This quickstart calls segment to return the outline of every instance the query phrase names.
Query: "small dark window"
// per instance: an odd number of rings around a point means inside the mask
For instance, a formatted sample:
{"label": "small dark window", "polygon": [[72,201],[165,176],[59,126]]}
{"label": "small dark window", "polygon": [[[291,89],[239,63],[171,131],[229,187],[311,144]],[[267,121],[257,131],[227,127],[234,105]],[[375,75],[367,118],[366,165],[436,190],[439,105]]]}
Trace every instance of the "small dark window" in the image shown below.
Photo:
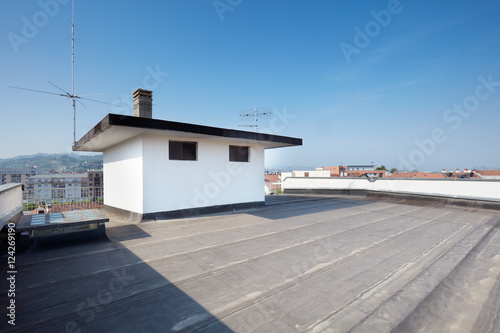
{"label": "small dark window", "polygon": [[305,172],[304,175],[305,177],[309,177],[309,172]]}
{"label": "small dark window", "polygon": [[173,141],[169,141],[169,160],[197,160],[197,142],[187,142]]}
{"label": "small dark window", "polygon": [[249,147],[245,146],[229,146],[229,160],[235,162],[248,162],[249,160]]}

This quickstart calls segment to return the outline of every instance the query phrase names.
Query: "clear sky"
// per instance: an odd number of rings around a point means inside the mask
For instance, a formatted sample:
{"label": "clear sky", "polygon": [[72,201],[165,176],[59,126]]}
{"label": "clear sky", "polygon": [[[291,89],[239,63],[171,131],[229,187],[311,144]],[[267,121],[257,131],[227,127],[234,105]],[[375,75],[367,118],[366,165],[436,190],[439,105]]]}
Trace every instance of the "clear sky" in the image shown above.
{"label": "clear sky", "polygon": [[[86,97],[111,103],[116,106],[84,101],[85,107],[77,104],[77,140],[109,113],[132,114],[132,93],[138,86],[154,90],[153,118],[241,129],[240,112],[254,109],[271,111],[273,115],[261,124],[260,131],[303,138],[304,146],[266,152],[266,166],[286,165],[315,166],[373,163],[404,169],[434,170],[483,166],[500,167],[500,4],[497,0],[474,1],[380,1],[212,0],[118,1],[76,0],[75,92],[79,95],[98,94]],[[66,0],[4,1],[0,15],[1,117],[0,158],[36,153],[62,153],[71,151],[73,132],[71,101],[53,96],[9,88],[15,86],[58,93],[48,80],[71,92],[71,1]]]}

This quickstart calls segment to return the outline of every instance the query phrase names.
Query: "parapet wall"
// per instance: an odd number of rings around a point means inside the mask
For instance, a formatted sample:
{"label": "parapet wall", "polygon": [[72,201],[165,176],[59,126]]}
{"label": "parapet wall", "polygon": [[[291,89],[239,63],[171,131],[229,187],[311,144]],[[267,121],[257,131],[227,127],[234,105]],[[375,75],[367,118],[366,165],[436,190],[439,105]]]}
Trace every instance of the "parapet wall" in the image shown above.
{"label": "parapet wall", "polygon": [[364,192],[374,194],[382,193],[385,194],[398,194],[414,196],[423,196],[459,199],[477,200],[500,203],[500,180],[495,180],[445,179],[396,179],[384,178],[373,181],[363,178],[325,178],[289,177],[282,180],[282,188],[285,193],[301,191],[325,191],[341,193],[356,192]]}
{"label": "parapet wall", "polygon": [[22,199],[23,201],[22,184],[8,184],[0,186],[0,229],[5,225],[9,223],[17,223],[22,215],[23,208]]}

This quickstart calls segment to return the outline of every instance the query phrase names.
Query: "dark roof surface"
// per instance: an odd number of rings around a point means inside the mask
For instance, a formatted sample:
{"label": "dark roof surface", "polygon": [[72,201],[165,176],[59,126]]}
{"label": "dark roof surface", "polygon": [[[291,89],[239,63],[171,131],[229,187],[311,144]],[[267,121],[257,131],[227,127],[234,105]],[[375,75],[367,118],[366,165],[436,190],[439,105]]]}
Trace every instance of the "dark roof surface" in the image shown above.
{"label": "dark roof surface", "polygon": [[[273,196],[266,199],[267,207],[234,213],[188,219],[148,222],[137,224],[111,216],[106,228],[109,240],[91,243],[72,243],[65,246],[37,242],[27,254],[16,253],[16,326],[8,326],[6,316],[0,321],[0,331],[5,332],[345,332],[456,332],[498,332],[500,301],[500,233],[498,212],[433,205],[416,205],[342,197],[314,196]],[[7,304],[7,284],[4,279],[0,303]],[[5,278],[7,269],[5,264],[1,269]]]}

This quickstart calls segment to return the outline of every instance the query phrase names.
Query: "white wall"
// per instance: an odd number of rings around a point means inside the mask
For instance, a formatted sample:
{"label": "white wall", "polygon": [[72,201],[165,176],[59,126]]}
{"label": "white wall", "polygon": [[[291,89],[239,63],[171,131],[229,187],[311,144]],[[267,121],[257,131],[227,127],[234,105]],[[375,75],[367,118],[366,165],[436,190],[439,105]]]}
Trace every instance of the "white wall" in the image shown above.
{"label": "white wall", "polygon": [[360,190],[390,192],[397,193],[427,195],[457,198],[463,198],[494,201],[500,201],[500,181],[488,180],[465,180],[459,179],[453,180],[439,179],[435,180],[407,179],[381,179],[371,182],[365,179],[349,178],[286,178],[282,183],[282,190],[301,189],[307,189]]}
{"label": "white wall", "polygon": [[114,207],[138,213],[143,213],[143,160],[142,156],[143,148],[143,139],[139,136],[105,150],[103,156],[104,186],[104,204]]}
{"label": "white wall", "polygon": [[314,170],[312,171],[306,171],[304,172],[309,172],[309,177],[330,177],[330,170]]}
{"label": "white wall", "polygon": [[12,184],[8,184],[0,186],[0,229],[11,216],[14,212],[22,211],[22,203],[23,197],[22,188],[20,185]]}
{"label": "white wall", "polygon": [[282,172],[281,174],[281,178],[282,180],[286,178],[287,177],[305,177],[305,173],[309,173],[309,177],[330,177],[330,170],[313,170],[309,171],[302,171]]}
{"label": "white wall", "polygon": [[[264,201],[265,197],[262,188],[264,181],[264,147],[260,145],[249,145],[224,141],[153,135],[143,135],[144,205],[143,213],[150,213],[190,208],[260,201]],[[198,152],[197,161],[183,161],[169,160],[168,153],[169,140],[190,141],[198,142]],[[250,155],[249,162],[229,162],[229,145],[250,146]],[[104,188],[105,196],[109,195]],[[108,175],[103,178],[107,179]]]}
{"label": "white wall", "polygon": [[500,179],[500,176],[481,176],[481,178],[486,179]]}

